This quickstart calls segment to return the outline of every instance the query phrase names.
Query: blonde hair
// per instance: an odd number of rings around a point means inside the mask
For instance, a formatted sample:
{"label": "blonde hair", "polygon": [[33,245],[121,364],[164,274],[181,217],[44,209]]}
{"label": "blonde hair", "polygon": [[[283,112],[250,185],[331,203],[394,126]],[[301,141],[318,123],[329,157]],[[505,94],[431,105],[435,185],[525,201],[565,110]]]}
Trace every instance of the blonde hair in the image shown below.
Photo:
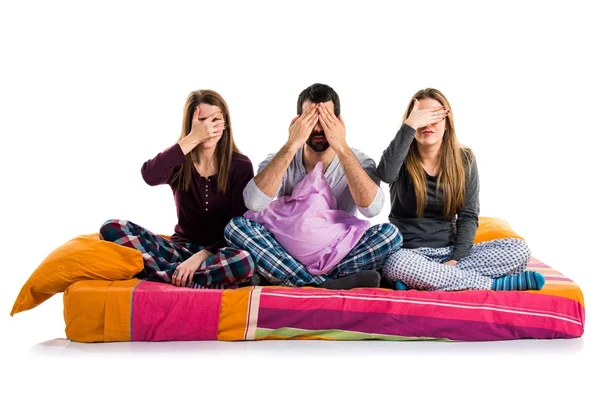
{"label": "blonde hair", "polygon": [[[227,104],[221,95],[215,91],[211,90],[198,90],[190,93],[185,103],[183,116],[182,129],[179,139],[180,140],[187,136],[190,132],[192,127],[192,119],[197,106],[201,104],[207,104],[216,106],[222,111],[225,125],[225,129],[221,138],[217,144],[215,154],[218,168],[217,185],[219,191],[225,193],[227,189],[227,185],[233,152],[240,153],[234,141],[229,109]],[[194,156],[192,151],[186,155],[186,162],[176,170],[172,178],[172,182],[175,188],[185,191],[189,190],[192,175],[194,172]]]}
{"label": "blonde hair", "polygon": [[[446,116],[446,126],[437,160],[438,174],[436,188],[436,195],[440,187],[443,188],[444,217],[451,218],[465,205],[465,190],[468,177],[474,157],[472,151],[468,148],[460,145],[456,136],[452,111]],[[416,196],[417,210],[417,216],[422,217],[427,203],[427,188],[425,172],[422,166],[421,159],[417,147],[416,139],[411,145],[405,163],[408,172],[413,183]],[[431,99],[438,101],[445,109],[451,111],[450,105],[446,97],[437,89],[429,88],[419,91],[412,97],[404,115],[404,122],[408,118],[414,106],[414,100]]]}

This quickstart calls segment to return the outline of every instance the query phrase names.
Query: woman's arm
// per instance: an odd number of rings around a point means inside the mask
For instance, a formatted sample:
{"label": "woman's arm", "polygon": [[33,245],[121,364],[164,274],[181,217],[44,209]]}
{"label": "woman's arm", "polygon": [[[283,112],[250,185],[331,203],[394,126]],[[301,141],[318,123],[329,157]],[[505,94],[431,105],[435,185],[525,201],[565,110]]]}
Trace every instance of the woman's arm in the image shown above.
{"label": "woman's arm", "polygon": [[382,181],[389,184],[397,179],[401,168],[405,160],[412,142],[415,136],[416,130],[406,124],[403,124],[383,154],[377,167],[377,173]]}
{"label": "woman's arm", "polygon": [[141,173],[144,180],[147,184],[153,186],[168,183],[171,176],[175,168],[185,162],[186,158],[179,144],[175,144],[144,163],[141,169]]}
{"label": "woman's arm", "polygon": [[382,181],[389,184],[395,181],[398,177],[402,166],[407,156],[412,142],[418,129],[441,121],[448,115],[449,111],[440,106],[440,107],[424,109],[420,106],[419,101],[415,98],[413,109],[388,147],[384,152],[377,168],[377,172]]}
{"label": "woman's arm", "polygon": [[142,176],[146,183],[152,186],[168,183],[173,173],[175,168],[184,163],[186,159],[186,155],[192,151],[198,144],[221,135],[224,128],[224,124],[221,111],[216,112],[205,118],[199,120],[199,108],[197,107],[192,119],[192,127],[190,133],[174,145],[162,152],[152,159],[144,163],[141,170]]}
{"label": "woman's arm", "polygon": [[473,157],[469,178],[466,189],[465,201],[465,205],[458,213],[458,218],[456,222],[456,233],[454,247],[450,260],[454,260],[458,261],[467,255],[472,247],[474,238],[478,227],[478,221],[480,209],[479,198],[479,179],[476,161]]}

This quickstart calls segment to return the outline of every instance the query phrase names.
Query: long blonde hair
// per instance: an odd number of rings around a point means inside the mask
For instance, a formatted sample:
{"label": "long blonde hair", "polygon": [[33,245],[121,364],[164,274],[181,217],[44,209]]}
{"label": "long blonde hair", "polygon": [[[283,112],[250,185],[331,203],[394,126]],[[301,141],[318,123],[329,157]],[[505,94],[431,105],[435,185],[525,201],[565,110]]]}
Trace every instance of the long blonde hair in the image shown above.
{"label": "long blonde hair", "polygon": [[[211,90],[198,90],[190,93],[185,103],[183,116],[182,129],[179,141],[190,133],[192,126],[192,119],[197,106],[201,104],[207,104],[219,107],[223,114],[225,129],[222,136],[217,145],[215,153],[218,169],[217,186],[219,191],[223,193],[227,192],[227,186],[228,178],[233,152],[240,153],[234,141],[229,109],[227,104],[221,95],[215,91]],[[186,155],[186,162],[176,170],[171,181],[177,189],[185,191],[189,190],[192,175],[195,169],[193,151]]]}
{"label": "long blonde hair", "polygon": [[[446,125],[437,161],[438,173],[436,194],[442,187],[443,191],[444,217],[452,218],[465,204],[465,190],[474,157],[472,151],[468,148],[460,145],[456,136],[452,111],[446,116]],[[417,147],[417,143],[415,139],[410,146],[405,163],[415,190],[417,207],[417,216],[422,217],[427,203],[427,184],[425,173]],[[418,91],[412,98],[404,115],[404,122],[408,118],[414,106],[414,100],[431,99],[438,101],[445,108],[451,111],[450,105],[446,97],[437,89],[429,88]]]}

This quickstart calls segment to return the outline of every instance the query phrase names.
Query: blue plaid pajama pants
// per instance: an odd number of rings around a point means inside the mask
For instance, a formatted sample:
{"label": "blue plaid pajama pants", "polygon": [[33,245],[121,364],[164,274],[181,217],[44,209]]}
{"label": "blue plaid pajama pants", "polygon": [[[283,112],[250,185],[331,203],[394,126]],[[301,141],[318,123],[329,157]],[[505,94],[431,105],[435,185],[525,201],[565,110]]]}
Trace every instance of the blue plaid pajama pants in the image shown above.
{"label": "blue plaid pajama pants", "polygon": [[266,228],[260,224],[244,217],[234,217],[225,228],[225,240],[230,246],[248,251],[253,257],[256,267],[256,271],[273,284],[285,286],[317,286],[323,283],[327,278],[336,278],[355,273],[361,270],[374,270],[382,268],[388,255],[402,247],[402,236],[394,225],[386,223],[373,226],[364,233],[359,242],[345,258],[333,269],[326,275],[319,276],[311,274],[280,245]]}
{"label": "blue plaid pajama pants", "polygon": [[[172,275],[178,265],[205,247],[193,243],[175,242],[157,235],[134,223],[124,220],[113,219],[105,222],[100,229],[99,237],[104,240],[141,251],[144,262],[144,270],[136,277],[147,280],[170,283]],[[209,288],[213,289],[236,288],[238,284],[248,279],[254,273],[254,263],[249,253],[242,250],[226,247],[221,249],[203,262],[193,276],[192,288]]]}
{"label": "blue plaid pajama pants", "polygon": [[518,275],[524,271],[531,256],[530,249],[524,240],[511,238],[493,240],[475,244],[466,256],[459,260],[455,266],[442,264],[450,259],[453,251],[453,246],[438,248],[425,247],[413,249],[403,248],[389,256],[383,269],[383,277],[394,283],[399,280],[410,288],[431,291],[486,290],[491,289],[494,278],[509,275]]}

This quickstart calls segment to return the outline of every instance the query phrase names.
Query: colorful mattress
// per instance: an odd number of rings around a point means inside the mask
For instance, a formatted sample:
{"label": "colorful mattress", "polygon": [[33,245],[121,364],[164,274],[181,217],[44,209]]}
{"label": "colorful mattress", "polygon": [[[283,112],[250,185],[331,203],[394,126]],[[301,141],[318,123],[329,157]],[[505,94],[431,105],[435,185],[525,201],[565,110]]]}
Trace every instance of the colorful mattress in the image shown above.
{"label": "colorful mattress", "polygon": [[367,339],[396,340],[487,341],[519,339],[542,339],[575,338],[583,335],[585,315],[583,295],[577,284],[533,257],[527,267],[546,275],[546,284],[541,291],[514,291],[510,292],[476,291],[445,292],[403,291],[375,289],[332,290],[311,288],[249,287],[232,290],[201,290],[176,287],[168,284],[141,281],[136,279],[120,281],[90,280],[75,282],[64,293],[64,312],[67,339],[79,342],[150,341],[185,341],[208,340],[234,341],[276,339],[362,340]]}

